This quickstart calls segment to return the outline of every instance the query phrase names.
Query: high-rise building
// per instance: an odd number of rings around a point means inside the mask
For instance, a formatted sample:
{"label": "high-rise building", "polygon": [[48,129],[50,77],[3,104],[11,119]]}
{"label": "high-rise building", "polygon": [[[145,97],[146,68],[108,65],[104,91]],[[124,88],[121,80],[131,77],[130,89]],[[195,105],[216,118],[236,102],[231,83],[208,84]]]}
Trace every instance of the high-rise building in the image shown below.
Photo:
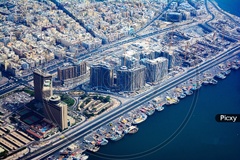
{"label": "high-rise building", "polygon": [[140,59],[144,59],[145,58],[150,59],[154,59],[155,57],[155,52],[153,51],[149,51],[151,52],[142,52],[140,55]]}
{"label": "high-rise building", "polygon": [[162,51],[160,52],[155,52],[156,56],[155,55],[156,59],[158,57],[164,57],[168,59],[168,69],[170,69],[176,65],[176,54],[177,56],[176,52],[170,52]]}
{"label": "high-rise building", "polygon": [[86,62],[76,62],[72,65],[68,65],[61,68],[58,68],[58,78],[60,81],[64,81],[64,80],[78,77],[82,75],[86,74]]}
{"label": "high-rise building", "polygon": [[56,95],[52,95],[54,96],[49,97],[44,100],[44,114],[45,118],[46,118],[57,124],[61,130],[68,128],[68,124],[67,115],[68,111],[67,110],[67,104],[61,101],[61,100],[60,96]]}
{"label": "high-rise building", "polygon": [[167,59],[163,57],[160,57],[152,60],[148,59],[143,59],[141,60],[142,64],[146,66],[146,81],[149,82],[157,82],[161,80],[167,75],[168,71],[168,59]]}
{"label": "high-rise building", "polygon": [[182,13],[174,12],[168,12],[166,13],[165,14],[165,20],[167,21],[174,22],[178,22],[182,21]]}
{"label": "high-rise building", "polygon": [[140,65],[134,68],[129,69],[125,66],[122,66],[121,68],[117,70],[117,86],[119,87],[120,91],[134,91],[138,89],[140,89],[145,86],[146,80],[145,73],[146,67],[144,65]]}
{"label": "high-rise building", "polygon": [[121,57],[121,66],[126,66],[128,68],[133,68],[139,65],[139,63],[138,59],[132,56],[124,55]]}
{"label": "high-rise building", "polygon": [[52,96],[52,75],[45,72],[41,70],[35,70],[34,73],[34,88],[35,100],[38,100],[36,101],[42,102],[43,100],[44,99],[49,97]]}
{"label": "high-rise building", "polygon": [[110,89],[113,85],[114,81],[113,76],[113,70],[109,65],[105,64],[94,64],[96,65],[92,65],[90,69],[90,83],[92,87],[94,87],[104,89]]}

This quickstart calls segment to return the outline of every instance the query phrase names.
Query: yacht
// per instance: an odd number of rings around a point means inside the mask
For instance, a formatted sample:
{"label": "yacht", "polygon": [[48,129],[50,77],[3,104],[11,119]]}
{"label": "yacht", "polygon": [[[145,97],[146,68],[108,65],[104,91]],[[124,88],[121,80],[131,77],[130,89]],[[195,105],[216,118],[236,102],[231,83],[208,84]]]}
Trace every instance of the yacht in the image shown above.
{"label": "yacht", "polygon": [[186,97],[186,94],[182,93],[181,93],[179,97],[182,99]]}
{"label": "yacht", "polygon": [[202,84],[204,85],[208,85],[209,83],[209,81],[208,80],[204,80]]}
{"label": "yacht", "polygon": [[192,95],[193,93],[193,91],[191,90],[186,90],[185,93],[187,95]]}
{"label": "yacht", "polygon": [[101,148],[99,146],[91,145],[87,145],[85,146],[89,151],[96,152]]}
{"label": "yacht", "polygon": [[108,140],[104,138],[99,139],[97,141],[97,145],[106,145],[108,142]]}
{"label": "yacht", "polygon": [[152,106],[146,106],[148,107],[144,107],[142,108],[146,109],[146,113],[149,117],[151,115],[155,112],[155,108]]}
{"label": "yacht", "polygon": [[225,71],[225,75],[229,75],[231,72],[230,68],[229,70],[227,70]]}
{"label": "yacht", "polygon": [[124,134],[115,134],[111,136],[113,137],[109,138],[113,141],[117,141],[123,138]]}
{"label": "yacht", "polygon": [[239,66],[235,65],[234,66],[233,64],[231,68],[235,70],[239,69]]}
{"label": "yacht", "polygon": [[216,78],[223,79],[227,78],[226,77],[226,76],[220,73],[219,72],[216,76]]}
{"label": "yacht", "polygon": [[178,98],[172,98],[168,96],[166,96],[167,104],[166,102],[167,105],[176,104],[180,101],[179,100]]}
{"label": "yacht", "polygon": [[209,83],[212,84],[217,84],[218,81],[214,79],[211,79]]}
{"label": "yacht", "polygon": [[164,109],[165,108],[161,105],[160,105],[156,107],[156,110],[159,111],[163,111]]}
{"label": "yacht", "polygon": [[138,114],[137,116],[133,118],[133,124],[137,124],[141,123],[147,119],[147,115],[143,113]]}
{"label": "yacht", "polygon": [[135,126],[131,126],[129,127],[123,132],[133,134],[137,132],[138,131],[138,127]]}

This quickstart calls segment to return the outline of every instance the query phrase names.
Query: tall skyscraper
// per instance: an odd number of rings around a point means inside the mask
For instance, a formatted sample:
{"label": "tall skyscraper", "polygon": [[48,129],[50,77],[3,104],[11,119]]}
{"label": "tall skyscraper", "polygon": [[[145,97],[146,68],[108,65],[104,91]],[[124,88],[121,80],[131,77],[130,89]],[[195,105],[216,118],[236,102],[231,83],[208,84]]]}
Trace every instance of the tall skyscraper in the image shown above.
{"label": "tall skyscraper", "polygon": [[80,76],[86,74],[86,62],[76,62],[72,65],[69,65],[64,67],[58,68],[58,79],[62,81],[68,79],[75,78]]}
{"label": "tall skyscraper", "polygon": [[149,82],[157,82],[161,80],[167,75],[168,71],[168,59],[167,59],[163,57],[160,57],[152,60],[148,59],[143,59],[141,60],[142,64],[146,66],[146,81]]}
{"label": "tall skyscraper", "polygon": [[61,130],[68,128],[67,117],[67,112],[68,114],[67,108],[67,104],[61,101],[61,100],[60,96],[56,95],[52,95],[54,96],[49,97],[44,100],[44,112],[45,118],[46,118],[57,124]]}
{"label": "tall skyscraper", "polygon": [[120,58],[121,60],[121,66],[126,66],[128,68],[133,68],[139,65],[139,60],[136,58],[132,56],[124,55]]}
{"label": "tall skyscraper", "polygon": [[170,69],[175,66],[176,60],[176,55],[178,55],[174,52],[170,52],[163,51],[159,52],[155,52],[156,56],[156,58],[159,57],[166,57],[164,58],[168,59],[168,69]]}
{"label": "tall skyscraper", "polygon": [[134,68],[129,69],[125,66],[123,66],[119,69],[117,71],[117,86],[119,87],[120,91],[134,91],[138,89],[140,89],[145,86],[146,80],[145,73],[146,67],[142,65],[140,65]]}
{"label": "tall skyscraper", "polygon": [[34,73],[34,86],[35,100],[39,101],[40,102],[44,101],[42,100],[48,97],[52,96],[52,75],[42,71],[43,70],[35,70]]}
{"label": "tall skyscraper", "polygon": [[96,65],[92,65],[90,71],[90,83],[92,87],[95,87],[103,89],[110,89],[113,85],[114,81],[113,76],[113,70],[109,65],[105,64],[94,64]]}

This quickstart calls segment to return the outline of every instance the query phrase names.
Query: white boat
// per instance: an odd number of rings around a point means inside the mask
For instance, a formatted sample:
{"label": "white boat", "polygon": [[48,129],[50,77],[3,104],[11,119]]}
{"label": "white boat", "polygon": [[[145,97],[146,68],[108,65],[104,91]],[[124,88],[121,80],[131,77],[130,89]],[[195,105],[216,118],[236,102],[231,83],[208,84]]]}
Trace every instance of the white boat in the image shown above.
{"label": "white boat", "polygon": [[101,148],[99,146],[89,145],[84,147],[86,147],[86,149],[88,149],[89,151],[96,152]]}
{"label": "white boat", "polygon": [[117,141],[121,139],[122,137],[123,139],[124,134],[117,134],[113,135],[112,136],[110,139],[113,141]]}
{"label": "white boat", "polygon": [[147,119],[147,115],[143,113],[140,113],[137,117],[133,119],[133,124],[137,124],[141,123]]}
{"label": "white boat", "polygon": [[89,156],[84,154],[82,155],[80,160],[86,160],[90,157]]}
{"label": "white boat", "polygon": [[165,109],[164,108],[162,105],[160,105],[157,107],[156,108],[157,111],[161,111]]}
{"label": "white boat", "polygon": [[233,64],[231,68],[235,70],[239,69],[239,66],[235,65],[234,66]]}
{"label": "white boat", "polygon": [[135,126],[131,126],[129,127],[123,132],[133,134],[137,132],[138,131],[138,127]]}

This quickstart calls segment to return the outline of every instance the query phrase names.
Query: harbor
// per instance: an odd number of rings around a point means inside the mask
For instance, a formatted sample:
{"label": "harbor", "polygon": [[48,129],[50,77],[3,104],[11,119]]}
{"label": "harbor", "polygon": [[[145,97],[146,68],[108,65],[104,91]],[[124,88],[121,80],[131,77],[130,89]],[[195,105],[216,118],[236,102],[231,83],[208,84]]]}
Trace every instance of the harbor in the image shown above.
{"label": "harbor", "polygon": [[[239,57],[235,57],[210,69],[202,73],[197,74],[196,76],[164,93],[161,95],[144,104],[113,121],[103,126],[97,130],[92,132],[88,135],[66,148],[61,151],[56,155],[52,155],[49,159],[87,159],[88,155],[97,154],[102,146],[118,141],[117,143],[121,142],[121,139],[125,138],[125,136],[132,134],[136,134],[141,129],[140,125],[144,124],[145,121],[148,121],[148,119],[156,114],[155,112],[159,112],[157,113],[162,115],[155,115],[160,117],[164,115],[165,110],[172,110],[176,104],[180,103],[183,98],[190,97],[198,90],[203,86],[212,85],[216,85],[220,81],[224,79],[230,75],[232,70],[234,72],[239,68],[240,64]],[[186,108],[182,111],[186,112]],[[70,147],[74,145],[76,147]]]}

